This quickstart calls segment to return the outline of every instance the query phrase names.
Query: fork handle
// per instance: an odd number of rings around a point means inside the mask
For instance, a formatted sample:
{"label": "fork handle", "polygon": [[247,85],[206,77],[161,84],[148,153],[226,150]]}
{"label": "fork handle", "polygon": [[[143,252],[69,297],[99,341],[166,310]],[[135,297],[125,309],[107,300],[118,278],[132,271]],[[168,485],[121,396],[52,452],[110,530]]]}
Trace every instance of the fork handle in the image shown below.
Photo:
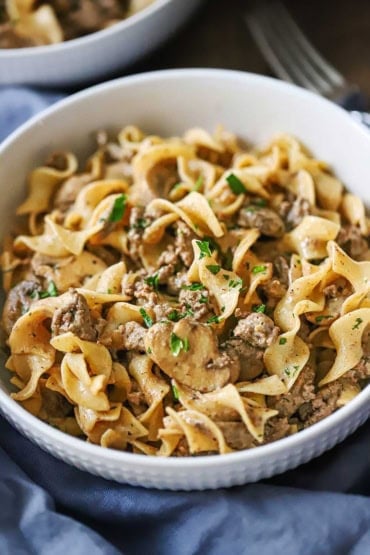
{"label": "fork handle", "polygon": [[369,112],[365,112],[355,111],[353,110],[349,112],[352,117],[358,122],[362,124],[370,130],[370,114]]}

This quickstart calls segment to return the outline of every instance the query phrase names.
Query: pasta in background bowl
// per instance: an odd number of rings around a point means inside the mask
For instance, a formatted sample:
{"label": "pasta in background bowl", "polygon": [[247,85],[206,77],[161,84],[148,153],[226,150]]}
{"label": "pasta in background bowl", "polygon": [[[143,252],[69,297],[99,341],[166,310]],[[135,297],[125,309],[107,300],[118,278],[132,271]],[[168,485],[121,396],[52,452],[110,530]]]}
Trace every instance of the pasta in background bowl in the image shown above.
{"label": "pasta in background bowl", "polygon": [[43,3],[29,2],[20,2],[16,0],[5,1],[5,7],[0,13],[0,48],[21,48],[44,45],[53,44],[83,36],[106,28],[137,13],[151,4],[155,0],[131,0],[127,1],[115,0],[108,1],[96,0],[51,1]]}
{"label": "pasta in background bowl", "polygon": [[[270,79],[232,72],[185,70],[139,76],[96,87],[61,103],[43,116],[37,146],[30,141],[40,116],[9,139],[2,149],[1,183],[16,183],[4,200],[4,215],[24,198],[24,180],[29,173],[29,196],[17,209],[29,222],[6,247],[3,259],[5,288],[23,281],[10,291],[4,314],[12,354],[6,366],[13,371],[12,388],[7,370],[2,373],[4,392],[0,392],[0,410],[21,430],[51,452],[80,467],[110,478],[148,486],[190,489],[225,486],[255,480],[298,465],[340,441],[367,417],[369,392],[366,383],[368,368],[368,222],[359,196],[365,197],[369,137],[342,110],[308,93]],[[321,159],[325,159],[352,192],[346,192],[322,162],[311,157],[292,135],[299,137]],[[28,410],[66,432],[89,439],[87,444],[39,421],[8,397],[7,390]],[[237,141],[231,130],[243,140],[259,144],[284,131],[263,151]],[[339,137],[351,137],[351,155]],[[74,153],[88,162],[78,169]],[[139,128],[154,130],[158,135],[146,136]],[[210,134],[220,120],[226,127]],[[118,140],[109,139],[103,128],[118,136]],[[2,233],[9,233],[9,222],[4,219]],[[43,166],[51,151],[59,152]],[[76,127],[75,114],[83,124]],[[337,139],[330,137],[335,126]]]}
{"label": "pasta in background bowl", "polygon": [[0,10],[0,85],[9,84],[21,84],[63,87],[101,80],[132,64],[156,48],[176,32],[179,27],[193,12],[202,0],[132,0],[126,2],[122,0],[79,0],[71,3],[60,1],[46,3],[20,2],[16,0],[9,0],[4,8]]}

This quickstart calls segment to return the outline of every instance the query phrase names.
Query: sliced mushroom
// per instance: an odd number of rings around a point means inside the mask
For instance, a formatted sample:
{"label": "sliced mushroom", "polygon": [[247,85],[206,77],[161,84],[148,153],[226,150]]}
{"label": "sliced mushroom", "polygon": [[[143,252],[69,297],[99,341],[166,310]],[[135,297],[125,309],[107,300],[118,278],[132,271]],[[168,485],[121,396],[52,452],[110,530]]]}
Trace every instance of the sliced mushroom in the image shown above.
{"label": "sliced mushroom", "polygon": [[230,369],[223,364],[219,365],[219,360],[222,355],[219,351],[216,337],[210,326],[185,319],[173,324],[169,322],[159,322],[150,328],[145,338],[145,349],[162,370],[166,374],[180,383],[198,391],[205,392],[211,391],[226,384],[230,378]]}

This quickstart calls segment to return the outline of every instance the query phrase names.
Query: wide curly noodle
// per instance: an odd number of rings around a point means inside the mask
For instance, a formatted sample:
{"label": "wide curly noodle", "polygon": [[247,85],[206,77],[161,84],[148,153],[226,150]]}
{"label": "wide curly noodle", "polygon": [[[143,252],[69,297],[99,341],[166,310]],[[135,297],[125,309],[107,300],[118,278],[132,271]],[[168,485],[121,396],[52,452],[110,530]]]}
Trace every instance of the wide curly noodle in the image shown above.
{"label": "wide curly noodle", "polygon": [[23,219],[23,231],[6,240],[2,260],[7,298],[2,316],[10,353],[6,366],[13,374],[11,381],[18,391],[11,395],[30,412],[59,429],[99,445],[148,455],[179,456],[230,452],[270,442],[308,427],[350,401],[366,385],[369,374],[370,264],[368,241],[369,224],[362,201],[346,191],[323,163],[311,157],[297,140],[285,134],[275,138],[267,148],[259,150],[242,145],[232,134],[218,128],[213,136],[202,129],[191,129],[181,138],[162,139],[129,125],[119,133],[117,142],[109,140],[105,131],[97,134],[98,147],[81,172],[74,154],[60,151],[29,174],[29,195],[17,212]]}
{"label": "wide curly noodle", "polygon": [[140,11],[149,5],[155,0],[51,0],[47,1],[31,0],[0,0],[0,48],[16,48],[54,44],[89,34],[106,28]]}

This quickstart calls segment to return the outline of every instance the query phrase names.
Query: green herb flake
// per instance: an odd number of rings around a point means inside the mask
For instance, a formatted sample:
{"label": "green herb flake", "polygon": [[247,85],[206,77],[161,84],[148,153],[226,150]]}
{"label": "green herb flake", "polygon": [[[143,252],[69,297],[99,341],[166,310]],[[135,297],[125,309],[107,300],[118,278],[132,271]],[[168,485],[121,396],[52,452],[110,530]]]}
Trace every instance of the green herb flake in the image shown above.
{"label": "green herb flake", "polygon": [[284,369],[284,374],[289,377],[292,377],[298,372],[300,367],[297,365],[293,365],[292,369],[290,366],[289,368],[289,366]]}
{"label": "green herb flake", "polygon": [[153,321],[144,308],[140,308],[139,312],[140,312],[141,315],[146,326],[149,328],[153,325]]}
{"label": "green herb flake", "polygon": [[258,206],[259,207],[266,207],[267,203],[267,201],[265,199],[261,198],[257,198],[252,201],[254,205]]}
{"label": "green herb flake", "polygon": [[356,318],[355,324],[353,325],[352,330],[359,329],[359,327],[363,321],[361,318]]}
{"label": "green herb flake", "polygon": [[241,181],[235,174],[231,173],[230,175],[226,177],[226,180],[232,192],[236,195],[243,194],[247,192],[247,191],[244,185]]}
{"label": "green herb flake", "polygon": [[285,337],[281,337],[279,340],[279,345],[283,345],[287,343],[287,339]]}
{"label": "green herb flake", "polygon": [[257,274],[265,272],[267,268],[265,265],[257,265],[252,268],[252,273],[256,275]]}
{"label": "green herb flake", "polygon": [[201,174],[197,179],[194,185],[193,190],[194,191],[199,191],[203,185],[204,178]]}
{"label": "green herb flake", "polygon": [[239,287],[241,288],[243,284],[242,279],[239,278],[235,280],[230,280],[228,284],[230,288],[235,288]]}
{"label": "green herb flake", "polygon": [[144,282],[155,290],[158,290],[159,281],[158,274],[154,274],[154,275],[148,277],[144,279]]}
{"label": "green herb flake", "polygon": [[216,324],[220,323],[220,318],[216,315],[215,315],[211,317],[206,321],[207,324],[218,323]]}
{"label": "green herb flake", "polygon": [[223,274],[223,277],[225,281],[228,281],[229,279],[229,275],[225,274]]}
{"label": "green herb flake", "polygon": [[49,297],[54,297],[58,296],[58,291],[54,281],[50,281],[46,290],[47,291],[41,291],[39,294],[39,298],[41,299]]}
{"label": "green herb flake", "polygon": [[183,339],[183,348],[184,352],[188,352],[190,349],[190,345],[189,340],[187,337]]}
{"label": "green herb flake", "polygon": [[202,284],[198,282],[195,282],[190,285],[183,285],[182,288],[183,289],[185,290],[196,291],[204,290],[205,288]]}
{"label": "green herb flake", "polygon": [[179,310],[173,309],[167,316],[167,317],[170,321],[177,322],[185,316],[178,311]]}
{"label": "green herb flake", "polygon": [[213,275],[217,275],[219,272],[221,268],[221,266],[217,265],[207,265],[206,267]]}
{"label": "green herb flake", "polygon": [[315,321],[318,323],[322,322],[325,319],[329,319],[334,317],[331,315],[320,315],[315,318]]}
{"label": "green herb flake", "polygon": [[146,228],[150,225],[150,221],[147,219],[143,218],[139,218],[131,227],[133,228],[131,229],[142,229],[142,230]]}
{"label": "green herb flake", "polygon": [[112,210],[108,218],[108,221],[114,223],[119,222],[122,218],[125,212],[126,208],[127,195],[123,194],[121,194],[115,199]]}
{"label": "green herb flake", "polygon": [[179,401],[179,393],[177,388],[173,383],[172,387],[172,391],[173,397],[175,401]]}
{"label": "green herb flake", "polygon": [[148,353],[146,354],[152,354],[152,349],[149,347],[146,352]]}
{"label": "green herb flake", "polygon": [[35,291],[31,291],[33,292],[28,296],[34,300],[38,299],[40,298],[39,293],[36,289]]}
{"label": "green herb flake", "polygon": [[259,305],[253,305],[252,310],[253,312],[260,313],[265,313],[266,309],[266,305],[265,304],[261,304]]}
{"label": "green herb flake", "polygon": [[184,317],[189,316],[191,317],[194,316],[194,313],[190,306],[187,306],[187,309],[184,314]]}
{"label": "green herb flake", "polygon": [[199,303],[204,304],[206,304],[208,302],[208,298],[204,295],[202,293],[199,299]]}
{"label": "green herb flake", "polygon": [[110,288],[107,289],[107,294],[112,294],[112,289]]}
{"label": "green herb flake", "polygon": [[200,252],[199,259],[201,259],[207,256],[211,256],[211,254],[210,245],[208,241],[201,241],[197,240],[196,243],[198,245]]}
{"label": "green herb flake", "polygon": [[175,357],[179,356],[181,350],[184,350],[184,352],[188,352],[190,348],[190,346],[188,338],[182,339],[175,334],[176,333],[171,333],[170,340],[170,348],[171,352]]}

